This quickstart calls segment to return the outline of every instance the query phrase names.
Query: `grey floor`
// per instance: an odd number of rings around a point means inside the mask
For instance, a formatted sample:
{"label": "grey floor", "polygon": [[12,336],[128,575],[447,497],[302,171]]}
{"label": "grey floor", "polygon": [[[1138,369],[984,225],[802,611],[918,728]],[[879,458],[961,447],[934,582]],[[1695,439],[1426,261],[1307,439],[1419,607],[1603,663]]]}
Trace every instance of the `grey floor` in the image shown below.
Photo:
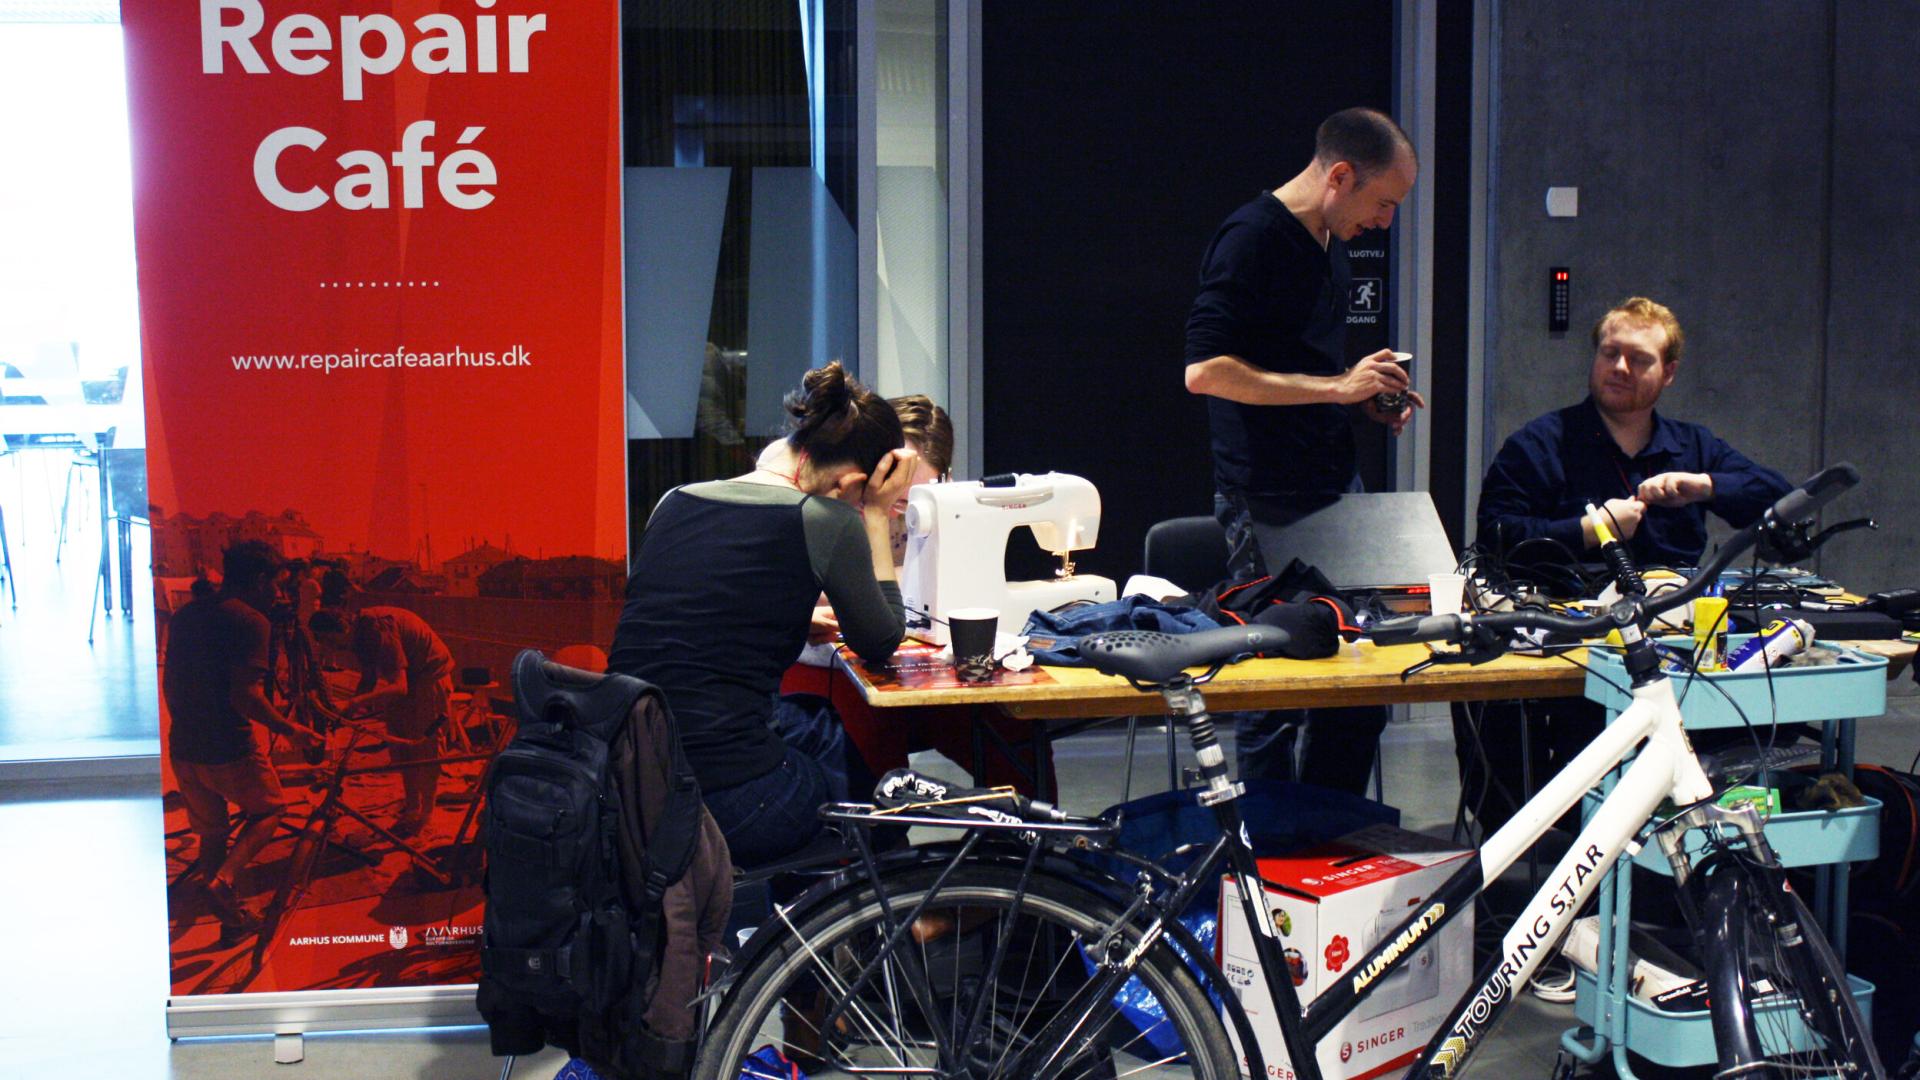
{"label": "grey floor", "polygon": [[[340,1034],[309,1038],[302,1063],[276,1067],[270,1039],[167,1040],[162,1009],[167,992],[167,942],[161,814],[157,763],[135,755],[154,752],[154,682],[148,614],[102,621],[93,647],[86,645],[87,606],[98,547],[97,524],[80,523],[56,565],[47,526],[56,517],[45,501],[27,506],[24,538],[13,479],[0,464],[0,507],[5,507],[21,600],[17,611],[0,600],[0,1077],[214,1078],[491,1078],[501,1073],[479,1029]],[[1410,828],[1444,836],[1451,827],[1457,791],[1450,727],[1442,718],[1416,716],[1390,727],[1383,741],[1386,794]],[[1561,1032],[1571,1024],[1570,1006],[1547,1005],[1528,996],[1490,1040],[1471,1072],[1482,1077],[1546,1076]],[[1095,810],[1119,798],[1124,742],[1118,733],[1104,730],[1061,744],[1056,767],[1070,809]],[[1902,675],[1888,716],[1860,724],[1861,759],[1906,765],[1920,746],[1920,700]],[[1133,792],[1138,795],[1166,786],[1162,741],[1141,739]],[[563,1062],[552,1053],[518,1063],[514,1077],[547,1080]],[[934,758],[919,763],[936,772],[951,766]],[[62,759],[22,764],[21,756]]]}

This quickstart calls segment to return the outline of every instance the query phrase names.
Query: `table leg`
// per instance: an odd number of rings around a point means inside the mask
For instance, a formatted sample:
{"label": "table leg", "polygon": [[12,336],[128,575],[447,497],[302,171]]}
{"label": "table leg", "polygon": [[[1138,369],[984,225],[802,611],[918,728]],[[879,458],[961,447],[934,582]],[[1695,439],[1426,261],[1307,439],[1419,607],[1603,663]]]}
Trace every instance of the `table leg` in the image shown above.
{"label": "table leg", "polygon": [[120,604],[123,614],[132,615],[132,524],[125,519],[116,519],[118,538],[120,577]]}
{"label": "table leg", "polygon": [[[1045,763],[1049,758],[1035,757],[1031,768],[1021,760],[1010,742],[993,726],[984,719],[988,707],[976,707],[973,717],[976,767],[974,777],[976,785],[985,786],[985,772],[986,760],[984,753],[990,741],[992,749],[1003,755],[1017,773],[1027,779],[1038,798],[1047,799],[1045,779]],[[1035,723],[1031,726],[1039,733],[1029,745],[1039,750],[1038,740],[1045,734],[1045,723]]]}
{"label": "table leg", "polygon": [[12,607],[17,611],[17,586],[12,569],[5,525],[4,508],[0,506],[0,571],[5,575],[10,594]]}
{"label": "table leg", "polygon": [[101,598],[104,612],[111,614],[113,585],[111,570],[109,528],[109,498],[103,456],[97,471],[100,511],[101,558],[99,571],[102,585]]}
{"label": "table leg", "polygon": [[[1531,801],[1535,793],[1535,786],[1531,748],[1533,719],[1523,699],[1520,705],[1520,733],[1522,768],[1522,806]],[[1540,886],[1539,844],[1530,844],[1527,850],[1529,895],[1538,893]]]}
{"label": "table leg", "polygon": [[986,765],[985,714],[985,707],[976,705],[969,710],[969,725],[972,741],[972,765],[975,785],[981,785],[981,778],[985,776]]}
{"label": "table leg", "polygon": [[1058,804],[1058,792],[1053,791],[1048,782],[1049,769],[1046,764],[1052,761],[1051,744],[1047,726],[1042,722],[1030,725],[1033,734],[1028,743],[1034,768],[1033,773],[1033,783],[1039,799]]}

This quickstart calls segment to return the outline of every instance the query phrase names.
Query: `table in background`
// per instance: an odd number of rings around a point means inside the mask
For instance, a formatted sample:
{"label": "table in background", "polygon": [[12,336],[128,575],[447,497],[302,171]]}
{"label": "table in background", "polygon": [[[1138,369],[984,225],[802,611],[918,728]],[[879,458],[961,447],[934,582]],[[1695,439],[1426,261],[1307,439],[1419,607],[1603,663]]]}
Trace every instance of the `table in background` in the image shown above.
{"label": "table in background", "polygon": [[[124,423],[128,404],[28,404],[16,403],[0,404],[0,452],[22,452],[30,450],[75,450],[98,454],[113,442],[110,434]],[[110,554],[114,549],[107,523],[113,515],[110,505],[109,486],[103,466],[99,480],[102,587],[99,594],[105,610],[111,611]],[[130,576],[131,548],[123,527],[121,544],[122,608],[131,611]],[[38,380],[8,379],[5,387],[16,396],[25,396],[22,389]],[[64,441],[39,441],[56,436],[68,436]]]}

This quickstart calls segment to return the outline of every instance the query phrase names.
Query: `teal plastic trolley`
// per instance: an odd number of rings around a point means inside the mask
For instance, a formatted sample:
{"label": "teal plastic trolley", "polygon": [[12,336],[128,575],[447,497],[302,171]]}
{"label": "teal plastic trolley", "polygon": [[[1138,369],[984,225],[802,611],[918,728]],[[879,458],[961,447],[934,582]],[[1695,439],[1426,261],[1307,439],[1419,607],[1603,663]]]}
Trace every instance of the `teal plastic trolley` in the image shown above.
{"label": "teal plastic trolley", "polygon": [[[1887,659],[1835,645],[1840,657],[1833,665],[1776,668],[1772,671],[1672,676],[1687,730],[1738,727],[1744,724],[1730,697],[1754,724],[1820,723],[1822,768],[1851,773],[1854,762],[1854,719],[1885,712]],[[1635,1080],[1628,1052],[1667,1067],[1713,1065],[1717,1060],[1709,1012],[1665,1012],[1629,993],[1632,874],[1625,863],[1616,866],[1598,893],[1599,936],[1596,975],[1576,968],[1575,1016],[1583,1025],[1562,1035],[1562,1047],[1584,1063],[1596,1064],[1611,1052],[1616,1071],[1623,1080]],[[1767,820],[1765,833],[1782,862],[1789,867],[1818,867],[1811,908],[1843,962],[1846,955],[1847,863],[1871,859],[1878,853],[1880,802],[1868,798],[1866,805],[1835,811],[1781,811]],[[1605,707],[1609,724],[1631,703],[1624,668],[1617,653],[1592,649],[1585,695]],[[1644,833],[1632,863],[1668,877],[1673,872],[1661,850]],[[1856,999],[1870,1023],[1873,985],[1850,975]],[[1704,837],[1688,836],[1689,851],[1704,847]],[[1668,641],[1678,649],[1691,649],[1690,638]],[[1732,646],[1751,635],[1733,635]]]}

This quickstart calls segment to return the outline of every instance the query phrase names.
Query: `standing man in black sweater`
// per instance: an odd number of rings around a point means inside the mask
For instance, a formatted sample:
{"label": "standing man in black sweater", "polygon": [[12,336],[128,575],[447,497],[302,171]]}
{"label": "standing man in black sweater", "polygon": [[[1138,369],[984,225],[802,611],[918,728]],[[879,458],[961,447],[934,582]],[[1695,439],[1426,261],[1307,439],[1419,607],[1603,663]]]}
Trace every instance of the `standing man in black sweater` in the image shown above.
{"label": "standing man in black sweater", "polygon": [[[1242,580],[1268,573],[1252,533],[1248,497],[1276,499],[1360,490],[1347,407],[1359,404],[1369,417],[1399,433],[1422,400],[1415,392],[1398,412],[1382,412],[1372,402],[1379,393],[1409,391],[1407,374],[1384,349],[1347,366],[1344,321],[1350,280],[1345,244],[1364,230],[1387,228],[1416,179],[1419,164],[1409,139],[1392,119],[1374,110],[1350,107],[1327,118],[1317,130],[1315,157],[1297,176],[1240,208],[1223,223],[1206,252],[1187,327],[1185,386],[1207,398],[1214,463],[1215,513],[1228,533],[1231,575]],[[1364,789],[1387,713],[1382,707],[1244,713],[1236,734],[1240,776],[1294,778],[1294,731],[1306,726],[1299,779],[1356,792]]]}

